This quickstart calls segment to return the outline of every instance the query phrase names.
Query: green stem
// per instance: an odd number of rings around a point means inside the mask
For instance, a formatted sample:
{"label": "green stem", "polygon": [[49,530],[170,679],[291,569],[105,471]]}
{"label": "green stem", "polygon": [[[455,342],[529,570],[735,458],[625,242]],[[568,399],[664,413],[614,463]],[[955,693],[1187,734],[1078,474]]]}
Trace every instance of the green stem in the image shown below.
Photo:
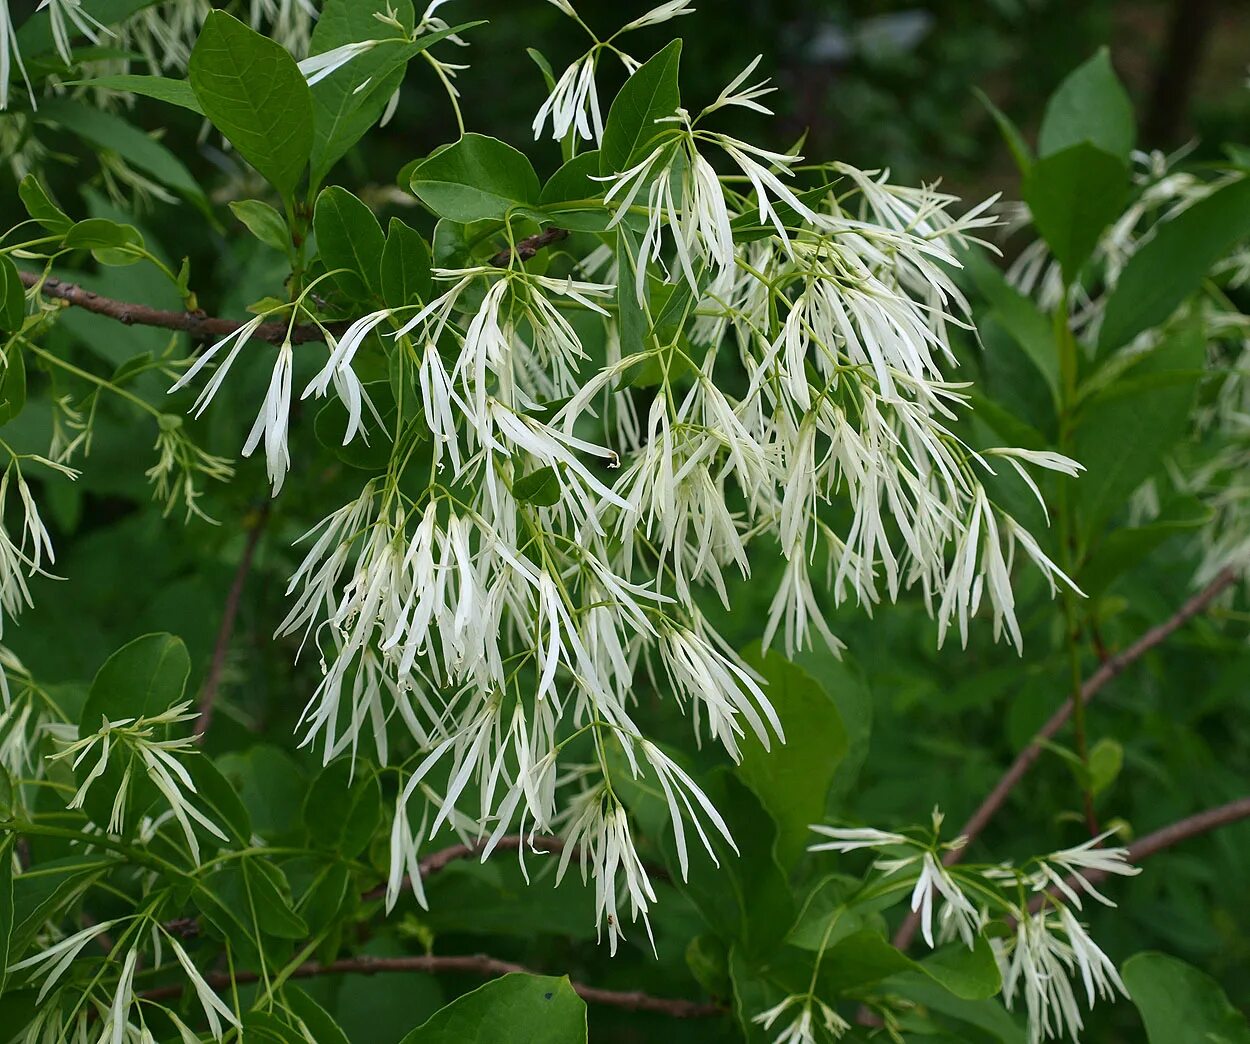
{"label": "green stem", "polygon": [[[1069,685],[1073,706],[1074,747],[1082,768],[1081,790],[1085,817],[1091,835],[1097,834],[1098,828],[1089,781],[1088,741],[1084,701],[1082,697],[1082,670],[1080,645],[1081,623],[1076,593],[1065,585],[1062,590],[1065,641],[1070,677]],[[1069,287],[1065,287],[1062,299],[1054,314],[1054,332],[1059,361],[1060,377],[1058,446],[1061,453],[1070,456],[1074,430],[1078,365],[1077,345],[1068,322]],[[1075,519],[1068,478],[1059,479],[1058,523],[1060,564],[1067,576],[1074,576],[1079,559]]]}

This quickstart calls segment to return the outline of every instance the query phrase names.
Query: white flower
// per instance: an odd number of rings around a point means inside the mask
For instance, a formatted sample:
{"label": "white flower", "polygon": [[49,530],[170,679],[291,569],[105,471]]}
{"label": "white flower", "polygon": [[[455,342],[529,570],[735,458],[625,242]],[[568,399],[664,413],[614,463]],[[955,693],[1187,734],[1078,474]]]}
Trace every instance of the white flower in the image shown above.
{"label": "white flower", "polygon": [[29,92],[32,96],[32,107],[36,107],[31,84],[21,56],[17,37],[9,7],[9,0],[0,0],[0,110],[8,109],[11,68],[15,63]]}
{"label": "white flower", "polygon": [[1073,890],[1072,885],[1104,905],[1111,907],[1117,905],[1098,891],[1085,876],[1085,871],[1091,871],[1101,877],[1106,875],[1135,876],[1141,872],[1141,868],[1128,862],[1128,849],[1124,847],[1102,847],[1105,840],[1114,835],[1114,831],[1107,831],[1078,846],[1053,853],[1039,860],[1041,870],[1034,884],[1034,890],[1041,891],[1053,887],[1062,893],[1078,910],[1082,906],[1079,894]]}
{"label": "white flower", "polygon": [[818,824],[812,824],[808,827],[819,835],[830,838],[830,841],[813,844],[808,847],[808,851],[835,851],[843,853],[865,848],[882,848],[900,845],[912,845],[912,841],[904,835],[883,831],[873,828],[839,828]]}
{"label": "white flower", "polygon": [[114,799],[108,832],[116,834],[122,831],[132,775],[137,765],[165,799],[182,832],[193,861],[199,865],[199,844],[193,828],[193,822],[220,840],[227,840],[226,835],[191,803],[187,795],[196,795],[196,788],[189,774],[175,756],[196,754],[192,738],[156,739],[157,732],[197,718],[188,701],[151,716],[102,721],[100,729],[74,740],[47,760],[68,760],[75,771],[91,755],[98,751],[97,761],[82,779],[77,791],[66,807],[73,809],[82,808],[88,793],[107,768],[111,757],[119,751],[125,766],[122,780]]}
{"label": "white flower", "polygon": [[[561,881],[575,853],[579,860],[583,882],[590,876],[594,882],[596,919],[600,932],[606,924],[610,954],[615,955],[619,939],[624,938],[620,906],[627,901],[632,921],[642,918],[650,939],[649,905],[657,899],[634,846],[625,812],[603,785],[585,791],[572,802],[567,812],[568,825],[564,834],[565,846],[557,869],[556,882]],[[618,894],[617,873],[622,877],[622,894]]]}
{"label": "white flower", "polygon": [[86,945],[120,923],[120,918],[93,924],[84,929],[9,967],[8,972],[43,966],[36,974],[44,976],[44,981],[36,1002],[40,1004]]}
{"label": "white flower", "polygon": [[310,87],[315,85],[349,63],[355,58],[386,41],[371,39],[346,43],[327,51],[307,57],[298,63],[299,70],[305,77]]}
{"label": "white flower", "polygon": [[618,33],[623,33],[659,24],[681,16],[693,13],[695,9],[691,6],[693,0],[668,0],[623,26]]}
{"label": "white flower", "polygon": [[935,895],[945,901],[940,913],[944,926],[952,928],[970,949],[974,946],[981,924],[981,916],[962,891],[947,870],[936,858],[932,852],[925,852],[921,858],[921,870],[911,895],[911,910],[920,914],[922,935],[931,949],[935,944],[932,926],[934,899]]}
{"label": "white flower", "polygon": [[168,390],[169,394],[179,391],[194,379],[205,366],[227,345],[231,345],[226,357],[195,401],[192,408],[196,417],[200,417],[220,388],[230,368],[240,352],[264,321],[264,315],[257,315],[201,353],[196,360],[187,370]]}
{"label": "white flower", "polygon": [[562,141],[573,128],[581,138],[597,142],[602,139],[604,125],[595,82],[596,53],[589,52],[566,68],[534,118],[532,127],[535,138],[540,138],[549,117],[552,123],[552,138]]}
{"label": "white flower", "polygon": [[784,736],[780,720],[751,669],[730,650],[715,647],[715,632],[702,634],[693,627],[667,626],[661,630],[658,652],[666,675],[679,699],[690,699],[696,730],[702,717],[706,714],[708,735],[713,739],[719,741],[734,760],[739,762],[741,755],[737,742],[745,733],[739,718],[744,718],[766,751],[772,746],[770,732],[784,743]]}
{"label": "white flower", "polygon": [[735,853],[739,851],[723,819],[691,777],[657,747],[646,739],[640,739],[638,744],[646,760],[655,771],[668,806],[682,879],[688,881],[688,858],[683,819],[688,819],[695,829],[704,847],[715,865],[720,866],[710,840],[704,830],[691,799]]}
{"label": "white flower", "polygon": [[1046,906],[1035,914],[1018,911],[1016,937],[1006,944],[995,940],[995,951],[1003,972],[1003,996],[1009,1011],[1022,993],[1024,998],[1031,1044],[1047,1039],[1068,1036],[1076,1039],[1084,1025],[1070,975],[1079,971],[1087,996],[1087,1004],[1092,1007],[1097,996],[1110,1000],[1118,993],[1128,996],[1123,983],[1110,960],[1066,907]]}
{"label": "white flower", "polygon": [[[289,341],[283,341],[271,377],[270,384],[260,411],[242,450],[243,456],[250,456],[260,443],[263,434],[268,478],[272,485],[272,495],[276,497],[281,489],[290,461],[287,444],[292,374],[294,360],[292,347]],[[358,422],[359,411],[357,407],[356,416]]]}
{"label": "white flower", "polygon": [[55,48],[67,66],[73,64],[73,57],[70,39],[71,31],[66,25],[67,18],[75,30],[81,33],[94,44],[100,45],[99,33],[114,36],[112,31],[88,12],[82,9],[80,0],[41,0],[35,11],[49,9],[50,22]]}
{"label": "white flower", "polygon": [[214,1039],[221,1042],[223,1035],[222,1019],[238,1030],[240,1023],[233,1011],[217,996],[216,991],[209,985],[175,937],[162,926],[161,931],[165,941],[171,948],[177,961],[190,981]]}
{"label": "white flower", "polygon": [[851,1029],[850,1024],[825,1003],[810,994],[789,996],[773,1007],[752,1017],[752,1022],[761,1025],[765,1031],[770,1031],[775,1023],[792,1008],[798,1008],[791,1022],[773,1040],[773,1044],[817,1044],[816,1030],[818,1026],[832,1039],[838,1039]]}
{"label": "white flower", "polygon": [[757,99],[775,91],[776,87],[768,86],[768,79],[740,90],[742,85],[757,67],[762,59],[763,55],[757,55],[723,90],[716,100],[703,110],[705,115],[719,108],[735,105],[752,109],[767,115],[773,115],[772,110],[758,103]]}

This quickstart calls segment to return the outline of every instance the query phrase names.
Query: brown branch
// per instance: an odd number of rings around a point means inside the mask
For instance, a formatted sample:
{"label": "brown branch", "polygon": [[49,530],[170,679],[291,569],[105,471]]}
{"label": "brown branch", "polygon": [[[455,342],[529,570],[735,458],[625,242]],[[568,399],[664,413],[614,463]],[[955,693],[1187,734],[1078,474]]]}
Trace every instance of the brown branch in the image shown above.
{"label": "brown branch", "polygon": [[[1250,795],[1177,821],[1141,838],[1128,846],[1126,859],[1129,863],[1138,864],[1159,852],[1195,837],[1235,822],[1250,818]],[[1082,873],[1081,877],[1090,884],[1096,884],[1111,875],[1106,871],[1095,869]],[[1045,900],[1045,894],[1040,894],[1030,902],[1030,912],[1036,912]],[[1068,878],[1066,883],[1071,887],[1076,884],[1075,876]],[[1057,894],[1057,886],[1046,891],[1051,894]]]}
{"label": "brown branch", "polygon": [[[1204,588],[1188,600],[1167,620],[1148,631],[1128,648],[1106,660],[1082,685],[1080,695],[1082,704],[1086,704],[1108,683],[1151,650],[1158,646],[1192,618],[1206,609],[1215,598],[1234,582],[1236,575],[1231,568],[1225,568]],[[973,841],[979,836],[1001,808],[1013,790],[1041,755],[1045,743],[1058,733],[1072,715],[1075,702],[1070,697],[1046,722],[1025,748],[1021,751],[960,831],[966,842],[962,847],[948,851],[944,859],[947,866],[959,862]],[[919,916],[913,912],[903,921],[892,942],[898,949],[907,950],[919,926]]]}
{"label": "brown branch", "polygon": [[[36,273],[20,271],[18,276],[26,287],[39,286],[42,294],[90,312],[114,319],[126,325],[142,325],[185,332],[198,339],[215,340],[228,336],[241,328],[245,322],[208,316],[202,312],[170,311],[105,297],[75,284],[52,277],[44,278]],[[282,322],[260,324],[251,335],[252,339],[279,344],[287,337],[288,325]],[[314,324],[296,324],[290,331],[291,343],[305,343],[324,340],[324,332]]]}
{"label": "brown branch", "polygon": [[[523,262],[535,256],[537,252],[547,246],[566,239],[569,234],[567,230],[553,227],[535,235],[525,238],[516,244],[515,253],[517,259]],[[506,248],[492,256],[489,263],[495,267],[506,267],[513,258],[513,250]]]}
{"label": "brown branch", "polygon": [[[371,974],[400,972],[437,973],[442,972],[458,972],[494,977],[511,973],[536,974],[524,966],[482,954],[385,957],[360,956],[342,959],[328,964],[310,963],[298,967],[289,977],[299,979],[334,974]],[[645,1011],[682,1019],[716,1017],[727,1010],[718,1003],[659,997],[637,991],[616,991],[571,982],[572,989],[587,1002],[636,1011]],[[232,985],[259,981],[258,972],[242,971],[231,977],[230,973],[218,972],[204,975],[208,984],[219,991]],[[181,983],[145,991],[141,996],[149,1000],[167,1000],[180,996],[185,988]]]}
{"label": "brown branch", "polygon": [[[487,842],[481,841],[471,844],[457,844],[434,852],[420,860],[419,865],[422,880],[442,870],[451,862],[479,855],[484,849]],[[522,835],[508,835],[500,839],[492,851],[516,851],[525,846],[530,846],[537,850],[547,852],[558,852],[563,850],[563,840],[557,837],[535,836],[531,839]],[[368,901],[384,897],[387,885],[381,884],[363,894],[361,899]],[[409,879],[406,875],[402,883],[403,888],[409,886]]]}
{"label": "brown branch", "polygon": [[235,623],[245,584],[251,568],[256,549],[269,517],[270,503],[264,502],[249,528],[243,553],[237,567],[228,593],[211,660],[199,696],[197,708],[199,714],[195,727],[195,741],[201,744],[211,722],[217,693],[233,634]]}
{"label": "brown branch", "polygon": [[[42,294],[90,312],[114,319],[126,325],[142,325],[184,332],[197,339],[217,340],[236,332],[245,322],[209,316],[201,311],[171,311],[105,297],[75,284],[53,277],[45,278],[37,273],[20,271],[19,275],[24,287],[39,287]],[[545,247],[568,237],[568,231],[558,228],[551,228],[517,242],[515,256],[523,262]],[[284,322],[261,323],[252,334],[251,339],[279,344],[288,338],[288,325]],[[323,341],[326,333],[316,323],[296,324],[290,328],[290,341],[295,344]],[[489,260],[494,267],[505,267],[510,263],[514,251],[505,248]],[[341,329],[342,323],[327,322],[324,326],[334,332]]]}

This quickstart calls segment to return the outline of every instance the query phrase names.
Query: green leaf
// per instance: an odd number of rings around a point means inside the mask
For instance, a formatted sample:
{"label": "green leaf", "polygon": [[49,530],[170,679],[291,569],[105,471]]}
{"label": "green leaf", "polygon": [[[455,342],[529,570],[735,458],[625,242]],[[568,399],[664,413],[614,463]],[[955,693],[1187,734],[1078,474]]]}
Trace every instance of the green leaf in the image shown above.
{"label": "green leaf", "polygon": [[308,993],[293,985],[286,985],[283,990],[283,996],[288,1010],[303,1026],[307,1031],[307,1039],[315,1041],[319,1044],[350,1044],[346,1035],[331,1016]]}
{"label": "green leaf", "polygon": [[[961,1040],[992,1042],[996,1044],[1027,1044],[1027,1034],[1005,1010],[1000,1000],[996,998],[974,1001],[965,1000],[955,997],[943,988],[921,974],[908,972],[893,976],[888,982],[890,991],[922,1005],[930,1012],[936,1012],[961,1024],[958,1028],[965,1033]],[[965,1026],[974,1028],[990,1035],[988,1039],[968,1031]]]}
{"label": "green leaf", "polygon": [[7,769],[0,765],[0,820],[8,820],[14,817],[18,808],[12,778]]}
{"label": "green leaf", "polygon": [[1133,340],[1142,332],[1164,322],[1186,298],[1199,288],[1211,267],[1238,242],[1250,234],[1250,177],[1225,186],[1157,227],[1155,235],[1130,258],[1108,300],[1105,317],[1099,333],[1098,350],[1101,356]]}
{"label": "green leaf", "polygon": [[75,223],[65,235],[64,246],[71,249],[89,249],[95,258],[104,265],[123,266],[140,262],[145,244],[144,238],[137,228],[128,224],[123,224],[104,218],[89,218]]}
{"label": "green leaf", "polygon": [[1098,795],[1112,785],[1123,767],[1124,753],[1122,745],[1111,737],[1101,737],[1090,749],[1088,755],[1088,786],[1093,795]]}
{"label": "green leaf", "polygon": [[21,181],[19,188],[19,195],[30,216],[43,227],[56,234],[65,234],[73,225],[73,220],[53,202],[34,174],[27,174]]}
{"label": "green leaf", "polygon": [[1013,121],[994,104],[988,96],[980,88],[974,87],[973,92],[992,117],[1009,149],[1021,175],[1027,175],[1033,163],[1031,151],[1023,136]]}
{"label": "green leaf", "polygon": [[347,296],[358,300],[366,298],[379,287],[379,259],[383,252],[385,239],[379,222],[368,206],[347,190],[335,185],[322,191],[317,199],[314,212],[314,226],[320,255],[328,270],[345,269],[332,277]]}
{"label": "green leaf", "polygon": [[369,396],[382,418],[382,430],[372,430],[376,425],[366,405],[362,422],[363,427],[371,430],[371,435],[364,431],[358,432],[350,442],[344,443],[349,417],[347,408],[337,396],[330,399],[318,412],[314,422],[314,431],[319,442],[349,466],[367,471],[384,471],[390,461],[393,447],[389,436],[394,427],[396,408],[393,392],[388,379],[364,383],[363,392]]}
{"label": "green leaf", "polygon": [[[377,119],[404,72],[398,53],[403,44],[387,42],[357,55],[344,66],[320,80],[311,90],[314,120],[314,141],[312,149],[312,181],[316,185]],[[373,40],[403,39],[396,27],[383,24],[374,15],[387,13],[387,0],[327,0],[321,9],[310,40],[309,55],[314,56],[347,44]],[[409,33],[414,25],[413,0],[400,0],[391,6],[400,22]]]}
{"label": "green leaf", "polygon": [[1152,353],[1142,358],[1128,375],[1088,399],[1083,405],[1074,439],[1072,455],[1087,469],[1075,482],[1076,500],[1087,542],[1113,513],[1122,508],[1133,491],[1162,467],[1166,455],[1187,432],[1194,392],[1204,353],[1204,334],[1198,323],[1178,329]]}
{"label": "green leaf", "polygon": [[838,708],[823,688],[809,673],[772,649],[764,654],[756,644],[743,651],[744,659],[766,680],[765,692],[781,720],[787,742],[774,744],[768,752],[752,732],[741,740],[742,757],[736,771],[777,823],[776,854],[782,869],[791,870],[804,851],[811,837],[810,824],[823,821],[830,787],[849,743]]}
{"label": "green leaf", "polygon": [[20,330],[25,320],[25,289],[22,283],[16,266],[7,254],[0,254],[0,332],[13,333]]}
{"label": "green leaf", "polygon": [[1135,955],[1123,964],[1122,977],[1132,1000],[1141,1015],[1150,1044],[1250,1044],[1250,1029],[1245,1016],[1234,1008],[1216,981],[1203,972],[1176,958],[1159,953],[1148,952]]}
{"label": "green leaf", "polygon": [[1136,133],[1132,102],[1113,69],[1108,51],[1105,47],[1070,74],[1060,85],[1048,101],[1039,133],[1038,151],[1043,159],[1082,142],[1088,143],[1126,162],[1135,143]]}
{"label": "green leaf", "polygon": [[39,121],[57,125],[71,132],[89,144],[117,152],[126,162],[182,195],[207,212],[209,205],[204,192],[184,164],[168,147],[124,119],[112,113],[68,99],[54,99],[41,103],[37,114]]}
{"label": "green leaf", "polygon": [[156,716],[182,700],[191,662],[182,639],[166,633],[153,633],[133,640],[111,655],[96,673],[80,717],[80,727],[84,734],[98,731],[102,719],[112,720]]}
{"label": "green leaf", "polygon": [[10,960],[11,946],[15,917],[13,881],[13,847],[16,835],[10,834],[0,842],[0,995],[4,992]]}
{"label": "green leaf", "polygon": [[459,222],[504,218],[512,208],[536,205],[540,191],[538,179],[529,160],[521,153],[498,139],[478,134],[466,134],[459,141],[437,152],[418,166],[412,175],[411,186],[413,192],[437,215]]}
{"label": "green leaf", "polygon": [[613,214],[597,197],[602,195],[601,186],[590,179],[600,174],[600,153],[596,150],[580,153],[563,164],[543,186],[538,203],[560,227],[573,231],[605,232],[613,219]]}
{"label": "green leaf", "polygon": [[[423,35],[415,41],[399,36],[395,29],[380,22],[374,15],[388,12],[386,0],[329,0],[321,9],[310,41],[310,55],[322,54],[344,44],[380,39],[388,41],[365,51],[313,86],[314,135],[311,183],[318,186],[334,165],[343,157],[378,120],[403,80],[407,63],[421,52],[449,36],[473,28],[482,22],[465,23]],[[415,17],[411,0],[389,4],[410,34]]]}
{"label": "green leaf", "polygon": [[[793,926],[795,914],[794,901],[787,878],[775,855],[776,824],[756,797],[736,775],[723,768],[696,779],[715,808],[721,812],[731,834],[742,845],[740,854],[730,850],[717,832],[707,831],[719,859],[719,869],[713,865],[692,837],[686,837],[690,858],[689,882],[682,882],[671,831],[664,832],[660,843],[675,885],[694,903],[707,926],[727,944],[738,944],[751,960],[763,959],[774,951]],[[626,799],[632,810],[640,808],[636,799]],[[652,796],[651,800],[662,809],[664,803]],[[640,820],[646,815],[645,809],[638,812]],[[659,825],[651,832],[659,834]]]}
{"label": "green leaf", "polygon": [[961,943],[952,944],[917,962],[894,947],[876,931],[867,929],[851,934],[826,950],[820,963],[819,980],[822,989],[831,995],[866,986],[899,973],[911,971],[920,972],[954,996],[967,1000],[979,1000],[994,996],[1001,987],[1001,977],[991,947],[985,939],[978,937],[974,948],[970,949]]}
{"label": "green leaf", "polygon": [[389,308],[397,308],[429,300],[432,290],[432,259],[429,247],[421,234],[394,216],[390,221],[379,265],[379,291],[383,301]]}
{"label": "green leaf", "polygon": [[308,788],[298,765],[282,749],[262,743],[245,752],[233,752],[217,758],[217,767],[238,795],[247,811],[256,832],[268,841],[293,835],[301,826],[301,809]]}
{"label": "green leaf", "polygon": [[270,205],[258,200],[233,201],[228,205],[234,214],[259,241],[285,254],[291,250],[291,237],[285,218]]}
{"label": "green leaf", "polygon": [[587,1039],[586,1005],[573,990],[567,977],[552,977],[513,973],[494,980],[458,998],[437,1012],[421,1026],[404,1037],[400,1044],[495,1044],[504,1040],[510,1044],[584,1044]]}
{"label": "green leaf", "polygon": [[233,842],[242,848],[251,842],[252,828],[250,816],[234,788],[211,760],[205,757],[194,757],[183,762],[194,783],[198,801],[214,823],[225,831]]}
{"label": "green leaf", "polygon": [[530,472],[517,481],[513,487],[513,494],[516,500],[546,507],[559,503],[561,494],[559,478],[554,468],[550,466],[544,466]]}
{"label": "green leaf", "polygon": [[290,887],[281,869],[274,863],[263,857],[245,857],[238,860],[243,893],[235,897],[244,903],[240,908],[250,917],[254,917],[263,933],[279,938],[301,940],[307,937],[309,927],[292,909]]}
{"label": "green leaf", "polygon": [[961,259],[976,287],[992,306],[993,314],[1000,325],[1032,363],[1047,385],[1053,399],[1057,402],[1059,391],[1059,362],[1050,321],[1038,308],[1034,302],[1011,285],[982,249],[969,250]]}
{"label": "green leaf", "polygon": [[354,858],[365,849],[382,821],[381,794],[376,775],[362,766],[362,772],[354,777],[352,758],[339,758],[325,767],[310,787],[303,808],[303,820],[313,844],[336,852],[346,859]]}
{"label": "green leaf", "polygon": [[82,85],[132,93],[148,97],[178,106],[200,115],[205,115],[189,81],[154,75],[117,74],[70,82],[71,86]]}
{"label": "green leaf", "polygon": [[209,12],[189,60],[189,81],[206,116],[226,137],[237,151],[285,197],[291,196],[308,161],[313,142],[312,99],[304,77],[291,55],[279,44],[263,36],[221,10]]}
{"label": "green leaf", "polygon": [[1102,540],[1076,577],[1078,585],[1090,599],[1098,596],[1116,579],[1136,566],[1158,547],[1171,537],[1196,530],[1211,520],[1211,510],[1194,497],[1184,497],[1166,504],[1158,517],[1141,527],[1117,527]]}
{"label": "green leaf", "polygon": [[1065,278],[1072,281],[1088,258],[1103,231],[1121,212],[1129,187],[1127,167],[1119,158],[1089,143],[1080,143],[1038,160],[1024,179],[1023,196],[1030,209],[1035,225],[1062,267]]}
{"label": "green leaf", "polygon": [[673,115],[681,104],[678,79],[682,41],[676,38],[640,67],[625,83],[611,105],[605,126],[600,152],[600,173],[608,175],[629,169],[631,159],[667,125],[654,123],[657,119]]}

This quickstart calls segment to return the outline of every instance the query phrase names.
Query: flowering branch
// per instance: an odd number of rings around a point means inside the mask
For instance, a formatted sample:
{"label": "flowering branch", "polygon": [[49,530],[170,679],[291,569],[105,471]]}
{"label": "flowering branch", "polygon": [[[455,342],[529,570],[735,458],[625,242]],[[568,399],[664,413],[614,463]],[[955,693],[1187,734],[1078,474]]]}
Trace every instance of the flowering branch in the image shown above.
{"label": "flowering branch", "polygon": [[[126,325],[143,325],[185,332],[198,339],[215,340],[238,331],[245,323],[234,320],[209,316],[199,311],[171,311],[105,297],[78,285],[52,277],[44,278],[36,273],[20,271],[18,276],[26,287],[39,286],[42,294],[82,309],[114,319]],[[271,343],[281,343],[287,338],[288,325],[282,321],[259,325],[250,336],[255,339]],[[314,324],[297,324],[289,330],[291,343],[305,343],[324,340],[324,332]]]}
{"label": "flowering branch", "polygon": [[238,610],[246,580],[251,568],[256,549],[269,517],[270,506],[267,500],[258,511],[249,527],[243,554],[238,564],[225,604],[210,664],[197,703],[198,716],[195,727],[195,739],[197,743],[202,742],[212,720],[215,700],[231,641]]}
{"label": "flowering branch", "polygon": [[[308,963],[295,969],[289,977],[298,979],[337,974],[375,974],[393,972],[411,972],[428,973],[451,972],[477,974],[492,977],[512,973],[535,974],[522,965],[481,954],[471,955],[436,955],[389,957],[360,956],[342,959],[328,964]],[[718,1003],[658,997],[638,991],[616,991],[571,982],[572,989],[587,1002],[636,1011],[646,1011],[681,1019],[704,1018],[722,1015],[727,1010]],[[260,980],[259,973],[241,970],[233,975],[221,972],[204,975],[205,981],[217,990]],[[185,988],[183,983],[147,990],[141,996],[148,1000],[158,1001],[180,996]]]}
{"label": "flowering branch", "polygon": [[[1237,578],[1234,570],[1226,567],[1207,586],[1183,604],[1170,618],[1148,631],[1125,650],[1105,660],[1080,688],[1081,704],[1086,704],[1109,682],[1150,651],[1159,645],[1191,619],[1206,609]],[[978,837],[1004,804],[1012,791],[1040,756],[1046,742],[1060,731],[1072,715],[1075,701],[1068,699],[1039,730],[1030,743],[1019,753],[995,786],[964,825],[960,833],[967,841],[963,846],[948,851],[944,858],[945,865],[953,865],[961,860],[970,843]],[[904,920],[893,940],[895,946],[905,951],[910,944],[919,926],[919,918],[913,913]]]}
{"label": "flowering branch", "polygon": [[[1136,864],[1159,852],[1195,837],[1227,825],[1250,818],[1250,795],[1179,820],[1141,838],[1127,847],[1126,861]],[[1082,877],[1090,884],[1096,884],[1109,876],[1105,870],[1092,869],[1083,872]],[[1044,895],[1037,895],[1030,904],[1030,910],[1035,913],[1045,900]],[[1053,893],[1058,891],[1058,885],[1048,891]],[[1070,877],[1066,882],[1070,887],[1072,883]]]}
{"label": "flowering branch", "polygon": [[[197,339],[218,340],[240,330],[246,322],[206,315],[203,311],[172,311],[105,297],[83,287],[54,277],[45,278],[37,273],[20,271],[19,276],[24,286],[29,288],[38,286],[42,294],[82,309],[114,319],[126,325],[142,325],[184,332]],[[284,321],[260,324],[251,334],[251,339],[277,344],[288,340],[294,344],[317,342],[325,340],[324,329],[316,324],[296,324],[290,327]],[[549,228],[493,255],[489,263],[496,267],[506,267],[514,256],[522,262],[535,256],[541,249],[567,238],[568,231],[558,228]],[[336,332],[336,324],[328,323],[324,327]]]}

